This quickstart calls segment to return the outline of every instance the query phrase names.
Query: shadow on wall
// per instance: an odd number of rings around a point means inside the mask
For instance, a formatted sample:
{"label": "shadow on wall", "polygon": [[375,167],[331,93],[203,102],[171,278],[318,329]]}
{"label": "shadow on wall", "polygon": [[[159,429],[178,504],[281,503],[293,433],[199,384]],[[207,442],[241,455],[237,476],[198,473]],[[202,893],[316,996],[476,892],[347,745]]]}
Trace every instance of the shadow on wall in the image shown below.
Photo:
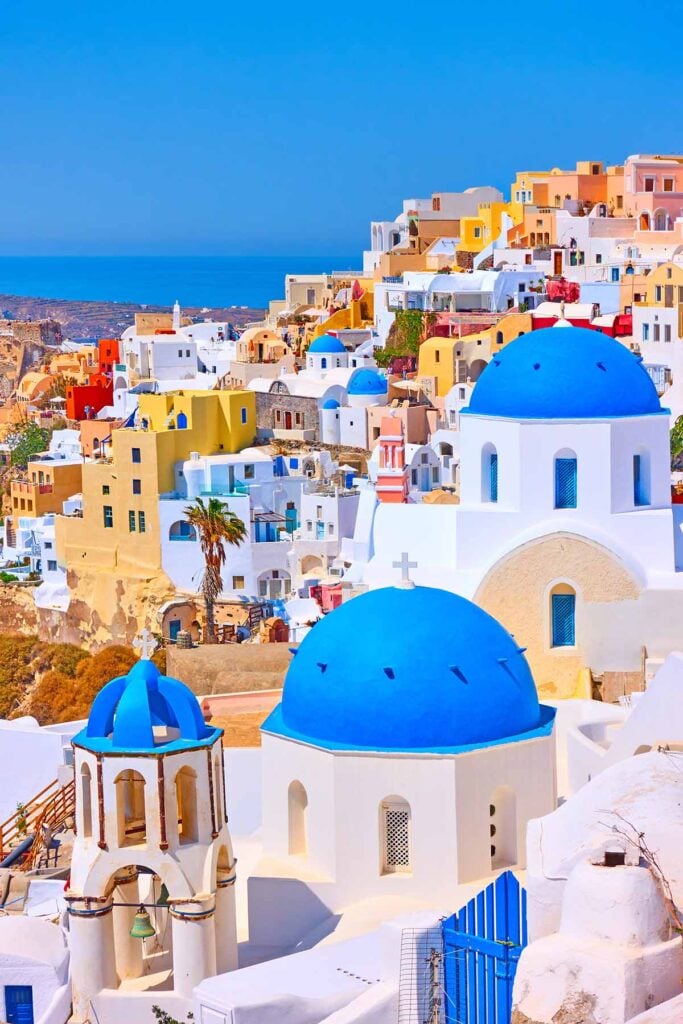
{"label": "shadow on wall", "polygon": [[334,931],[340,918],[313,892],[305,882],[293,878],[253,876],[248,879],[249,932],[251,942],[260,946],[278,946],[289,954],[310,948]]}

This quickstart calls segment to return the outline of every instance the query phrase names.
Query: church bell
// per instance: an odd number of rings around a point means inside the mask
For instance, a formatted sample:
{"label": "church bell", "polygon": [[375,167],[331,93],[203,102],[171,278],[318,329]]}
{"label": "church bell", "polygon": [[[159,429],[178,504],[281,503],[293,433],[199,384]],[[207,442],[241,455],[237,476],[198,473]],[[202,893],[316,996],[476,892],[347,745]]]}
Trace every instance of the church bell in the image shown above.
{"label": "church bell", "polygon": [[155,935],[155,930],[151,923],[150,917],[143,904],[141,904],[135,916],[130,932],[131,937],[143,939],[151,937]]}

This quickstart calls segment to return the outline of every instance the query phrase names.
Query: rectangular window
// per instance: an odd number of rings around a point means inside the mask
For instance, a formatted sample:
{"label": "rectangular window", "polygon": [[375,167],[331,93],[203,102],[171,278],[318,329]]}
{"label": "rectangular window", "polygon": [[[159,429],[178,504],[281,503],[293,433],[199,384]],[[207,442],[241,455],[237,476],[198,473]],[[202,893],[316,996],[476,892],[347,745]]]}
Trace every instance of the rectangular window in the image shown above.
{"label": "rectangular window", "polygon": [[246,464],[244,471],[245,480],[253,480],[255,475],[255,466],[252,464]]}
{"label": "rectangular window", "polygon": [[674,192],[674,179],[669,177],[665,177],[663,183],[663,192]]}
{"label": "rectangular window", "polygon": [[653,339],[656,343],[660,341],[660,324],[654,324]]}
{"label": "rectangular window", "polygon": [[47,563],[47,567],[48,571],[53,571],[53,572],[57,570],[57,561],[55,560],[48,560]]}
{"label": "rectangular window", "polygon": [[596,264],[601,264],[602,262],[602,254],[598,253],[596,255]]}
{"label": "rectangular window", "polygon": [[654,177],[645,177],[644,188],[645,192],[652,193],[655,189],[655,181]]}
{"label": "rectangular window", "polygon": [[330,537],[334,535],[334,524],[332,523],[328,523],[328,536],[331,536]]}
{"label": "rectangular window", "polygon": [[642,341],[646,343],[649,339],[649,323],[642,323]]}
{"label": "rectangular window", "polygon": [[241,422],[243,425],[247,423],[248,416],[246,407],[242,407],[241,410]]}
{"label": "rectangular window", "polygon": [[47,549],[51,550],[53,546],[51,541],[46,541],[44,545],[45,549]]}
{"label": "rectangular window", "polygon": [[411,483],[413,486],[417,486],[418,479],[418,475],[417,470],[413,469],[412,471],[411,469]]}
{"label": "rectangular window", "polygon": [[639,507],[650,505],[650,501],[648,484],[643,457],[639,454],[633,455],[633,470],[634,506]]}
{"label": "rectangular window", "polygon": [[440,362],[440,352],[437,350],[435,353],[435,362],[438,363]]}
{"label": "rectangular window", "polygon": [[478,240],[481,236],[481,231],[480,227],[475,227],[474,230],[474,238]]}
{"label": "rectangular window", "polygon": [[135,511],[130,510],[128,514],[129,524],[129,532],[136,532],[136,520]]}
{"label": "rectangular window", "polygon": [[141,463],[141,452],[140,448],[135,447],[131,449],[131,459],[132,463]]}
{"label": "rectangular window", "polygon": [[683,286],[678,286],[678,304],[683,303]]}
{"label": "rectangular window", "polygon": [[655,290],[655,302],[662,302],[662,285],[656,285]]}
{"label": "rectangular window", "polygon": [[138,529],[140,533],[146,532],[146,517],[145,512],[139,510],[138,515]]}
{"label": "rectangular window", "polygon": [[293,469],[298,469],[299,465],[299,461],[298,457],[291,457],[290,460],[290,468]]}
{"label": "rectangular window", "polygon": [[186,350],[186,357],[189,359],[191,356],[191,350],[187,349],[189,350]]}
{"label": "rectangular window", "polygon": [[623,209],[623,195],[617,195],[616,198],[616,208],[619,209]]}
{"label": "rectangular window", "polygon": [[575,646],[575,594],[552,594],[552,647],[558,647]]}
{"label": "rectangular window", "polygon": [[620,278],[620,267],[611,267],[611,282],[618,282]]}
{"label": "rectangular window", "polygon": [[108,485],[103,485],[102,488],[102,494],[105,496],[110,494],[110,486]]}
{"label": "rectangular window", "polygon": [[555,509],[577,508],[577,460],[573,458],[556,458],[555,463]]}
{"label": "rectangular window", "polygon": [[103,506],[103,523],[105,528],[113,528],[113,510],[112,506]]}
{"label": "rectangular window", "polygon": [[133,479],[132,484],[132,490],[134,495],[141,495],[141,479]]}
{"label": "rectangular window", "polygon": [[178,356],[181,360],[182,358],[182,349],[179,349],[178,352]]}
{"label": "rectangular window", "polygon": [[233,590],[243,590],[245,585],[245,580],[244,576],[240,575],[234,575],[232,578],[232,584]]}
{"label": "rectangular window", "polygon": [[489,457],[489,501],[495,504],[498,500],[498,458],[497,453],[491,453]]}
{"label": "rectangular window", "polygon": [[671,325],[667,323],[664,327],[664,342],[671,342]]}

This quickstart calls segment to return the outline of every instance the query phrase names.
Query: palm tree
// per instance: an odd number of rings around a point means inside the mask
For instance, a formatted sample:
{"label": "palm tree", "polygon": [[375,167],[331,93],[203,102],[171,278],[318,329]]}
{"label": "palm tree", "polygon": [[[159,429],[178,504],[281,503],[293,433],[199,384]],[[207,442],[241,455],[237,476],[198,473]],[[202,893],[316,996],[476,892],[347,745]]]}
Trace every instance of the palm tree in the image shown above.
{"label": "palm tree", "polygon": [[226,561],[226,544],[237,546],[246,538],[247,532],[245,525],[239,517],[229,510],[225,504],[216,498],[209,498],[207,505],[199,496],[184,511],[187,521],[197,530],[205,564],[201,584],[201,588],[206,608],[206,643],[216,643],[214,615],[214,604],[223,587],[221,571]]}

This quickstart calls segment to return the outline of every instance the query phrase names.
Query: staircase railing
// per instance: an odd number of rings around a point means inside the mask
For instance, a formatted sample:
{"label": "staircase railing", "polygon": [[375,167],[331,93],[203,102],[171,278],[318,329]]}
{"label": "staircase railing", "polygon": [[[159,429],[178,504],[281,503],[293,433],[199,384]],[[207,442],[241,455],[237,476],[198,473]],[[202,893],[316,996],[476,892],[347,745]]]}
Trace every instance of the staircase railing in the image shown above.
{"label": "staircase railing", "polygon": [[51,835],[61,830],[69,818],[75,818],[75,784],[72,780],[57,791],[44,805],[42,813],[36,818],[33,844],[22,864],[22,869],[28,871],[38,867],[41,854],[46,850],[44,829],[48,829]]}
{"label": "staircase railing", "polygon": [[[12,849],[30,835],[38,836],[42,824],[47,824],[54,829],[62,826],[66,818],[74,813],[75,805],[75,787],[72,779],[66,786],[61,786],[58,780],[54,779],[38,793],[28,801],[20,804],[17,808],[6,820],[0,823],[0,859],[4,859]],[[34,842],[33,847],[41,844]]]}

